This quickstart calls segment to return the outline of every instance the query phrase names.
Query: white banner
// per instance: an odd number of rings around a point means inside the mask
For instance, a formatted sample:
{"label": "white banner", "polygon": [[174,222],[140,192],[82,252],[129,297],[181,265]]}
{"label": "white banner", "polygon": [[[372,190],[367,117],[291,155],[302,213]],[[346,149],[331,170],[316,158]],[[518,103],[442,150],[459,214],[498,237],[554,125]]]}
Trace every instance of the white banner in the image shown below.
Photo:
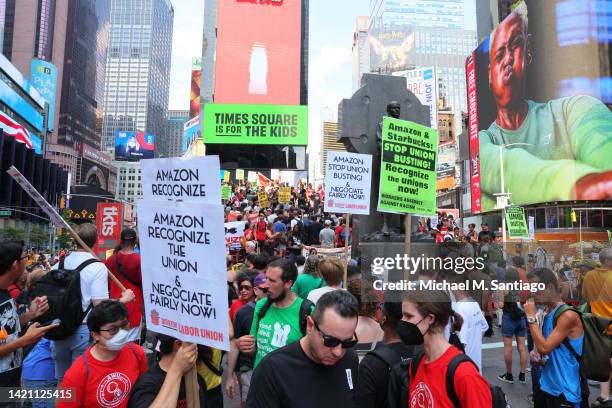
{"label": "white banner", "polygon": [[244,232],[246,221],[235,221],[233,222],[228,222],[224,224],[225,230],[225,242],[229,249],[234,250],[238,250],[242,248],[242,246],[240,242],[240,238],[244,237]]}
{"label": "white banner", "polygon": [[367,155],[335,151],[329,151],[327,155],[327,164],[325,182],[325,211],[331,213],[346,213],[368,215],[370,214],[370,200],[372,165],[372,155]]}
{"label": "white banner", "polygon": [[224,245],[223,211],[222,206],[196,203],[176,203],[170,206],[167,202],[141,200],[138,205],[139,215],[139,237],[142,255],[141,260],[144,299],[147,328],[155,332],[166,334],[180,339],[229,351],[227,290]]}
{"label": "white banner", "polygon": [[528,216],[528,223],[529,239],[533,240],[534,238],[535,240],[535,217],[531,216]]}
{"label": "white banner", "polygon": [[257,173],[253,171],[249,171],[248,174],[247,181],[251,183],[256,182],[258,181]]}
{"label": "white banner", "polygon": [[435,68],[431,67],[426,67],[424,68],[415,68],[406,72],[407,86],[408,90],[412,92],[419,100],[422,104],[429,107],[430,115],[431,128],[436,129],[438,128],[437,110],[437,85]]}
{"label": "white banner", "polygon": [[349,244],[345,253],[345,247],[339,248],[329,248],[310,246],[304,246],[301,254],[307,258],[309,255],[311,250],[314,249],[317,251],[317,255],[320,255],[324,257],[330,256],[331,257],[335,257],[343,261],[348,257],[350,258],[352,248]]}
{"label": "white banner", "polygon": [[217,204],[221,201],[219,181],[220,167],[218,156],[201,156],[203,157],[153,159],[141,160],[143,195],[143,200],[166,200]]}
{"label": "white banner", "polygon": [[7,172],[26,192],[36,203],[49,217],[52,223],[58,227],[64,228],[69,230],[70,228],[66,222],[56,210],[44,198],[28,180],[12,165],[7,171]]}

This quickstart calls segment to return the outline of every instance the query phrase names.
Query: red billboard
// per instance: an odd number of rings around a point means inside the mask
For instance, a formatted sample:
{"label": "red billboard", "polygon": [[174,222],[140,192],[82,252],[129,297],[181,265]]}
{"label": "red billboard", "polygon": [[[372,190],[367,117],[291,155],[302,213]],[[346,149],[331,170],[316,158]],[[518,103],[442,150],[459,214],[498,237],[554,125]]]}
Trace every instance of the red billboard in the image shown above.
{"label": "red billboard", "polygon": [[214,103],[277,104],[296,105],[300,103],[301,52],[301,0],[220,0],[218,4],[217,40]]}
{"label": "red billboard", "polygon": [[120,203],[98,203],[97,205],[96,224],[98,236],[98,240],[94,250],[102,260],[105,258],[106,250],[115,248],[120,242],[120,237],[122,225],[122,207]]}

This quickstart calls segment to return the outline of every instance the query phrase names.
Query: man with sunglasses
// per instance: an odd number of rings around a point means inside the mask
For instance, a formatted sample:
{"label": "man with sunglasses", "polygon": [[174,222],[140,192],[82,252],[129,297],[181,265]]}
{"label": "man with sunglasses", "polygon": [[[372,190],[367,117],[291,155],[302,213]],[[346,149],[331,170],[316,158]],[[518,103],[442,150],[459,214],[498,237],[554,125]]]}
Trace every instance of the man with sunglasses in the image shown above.
{"label": "man with sunglasses", "polygon": [[123,408],[127,407],[133,386],[141,375],[147,371],[147,365],[146,356],[142,348],[129,340],[129,327],[128,312],[125,306],[119,301],[105,300],[92,308],[87,320],[87,325],[91,335],[95,341],[94,345],[88,348],[72,365],[66,372],[61,383],[61,389],[74,394],[74,401],[58,401],[57,408],[90,407],[104,407]]}
{"label": "man with sunglasses", "polygon": [[313,315],[307,317],[307,335],[299,341],[272,352],[263,359],[252,377],[251,388],[247,398],[247,408],[279,408],[289,406],[296,408],[316,408],[337,407],[350,408],[354,406],[354,393],[357,383],[358,358],[355,352],[351,349],[358,341],[355,331],[358,317],[358,303],[356,298],[346,291],[335,291],[324,294],[319,300]]}

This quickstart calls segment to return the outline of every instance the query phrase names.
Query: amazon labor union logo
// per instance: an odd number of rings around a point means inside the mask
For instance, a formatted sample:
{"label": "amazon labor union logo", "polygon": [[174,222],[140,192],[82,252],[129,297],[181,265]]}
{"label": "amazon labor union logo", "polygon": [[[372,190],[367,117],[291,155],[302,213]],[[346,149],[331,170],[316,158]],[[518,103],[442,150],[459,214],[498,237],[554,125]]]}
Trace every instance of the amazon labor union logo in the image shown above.
{"label": "amazon labor union logo", "polygon": [[424,382],[420,382],[416,386],[414,390],[410,399],[410,408],[434,408],[434,400],[431,392],[428,386]]}
{"label": "amazon labor union logo", "polygon": [[131,381],[124,373],[116,372],[107,375],[103,378],[98,387],[96,395],[98,404],[104,408],[114,408],[119,406],[129,394],[131,389]]}

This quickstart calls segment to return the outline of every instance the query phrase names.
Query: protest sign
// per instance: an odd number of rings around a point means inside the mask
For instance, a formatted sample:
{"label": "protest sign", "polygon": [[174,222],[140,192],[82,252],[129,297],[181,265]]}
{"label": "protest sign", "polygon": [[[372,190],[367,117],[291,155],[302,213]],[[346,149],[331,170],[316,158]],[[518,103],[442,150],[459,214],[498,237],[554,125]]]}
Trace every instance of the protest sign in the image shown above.
{"label": "protest sign", "polygon": [[143,200],[174,200],[186,202],[193,202],[219,204],[221,199],[217,174],[220,174],[219,156],[203,156],[186,159],[180,158],[150,159],[141,161],[142,173]]}
{"label": "protest sign", "polygon": [[368,215],[370,212],[370,199],[372,164],[372,155],[366,155],[335,151],[328,151],[327,158],[325,184],[325,211],[328,212],[358,214]]}
{"label": "protest sign", "polygon": [[302,256],[308,257],[311,249],[315,249],[317,251],[317,255],[323,256],[324,257],[329,256],[337,258],[343,262],[348,259],[347,256],[348,254],[350,258],[351,248],[350,244],[346,249],[346,251],[344,247],[340,248],[325,248],[310,246],[304,246],[302,252]]}
{"label": "protest sign", "polygon": [[224,182],[228,183],[230,182],[231,172],[229,170],[225,170],[224,175],[224,179],[223,177]]}
{"label": "protest sign", "polygon": [[257,172],[251,171],[249,171],[248,174],[248,182],[252,183],[256,183],[258,179]]}
{"label": "protest sign", "polygon": [[278,195],[279,199],[279,203],[284,204],[289,204],[289,203],[291,199],[291,188],[289,187],[281,187],[280,186]]}
{"label": "protest sign", "polygon": [[529,239],[533,240],[534,238],[535,240],[535,217],[531,216],[529,216],[528,219]]}
{"label": "protest sign", "polygon": [[222,201],[226,201],[230,199],[231,197],[232,187],[227,185],[223,185],[222,187],[221,185],[221,199]]}
{"label": "protest sign", "polygon": [[240,180],[238,181],[244,180],[244,170],[242,169],[237,169],[236,172],[236,180]]}
{"label": "protest sign", "polygon": [[520,238],[529,239],[529,233],[527,225],[525,218],[524,209],[521,207],[507,207],[505,210],[505,214],[508,233],[511,239]]}
{"label": "protest sign", "polygon": [[378,203],[378,212],[405,213],[432,215],[436,213],[436,159],[438,139],[436,130],[408,121],[385,117],[383,121],[382,132],[382,150],[380,184]]}
{"label": "protest sign", "polygon": [[223,207],[217,203],[213,204],[178,202],[170,206],[166,202],[141,200],[138,205],[139,213],[139,236],[142,254],[141,260],[143,288],[147,327],[153,331],[189,341],[229,351],[226,274],[224,248]]}
{"label": "protest sign", "polygon": [[254,145],[308,145],[308,106],[300,105],[240,104],[207,104],[204,110],[203,131],[204,144],[231,144]]}
{"label": "protest sign", "polygon": [[240,238],[244,237],[244,232],[246,221],[237,221],[233,222],[228,222],[224,224],[225,230],[225,242],[230,250],[238,250],[242,248],[242,246],[240,242]]}
{"label": "protest sign", "polygon": [[268,198],[267,194],[265,191],[261,191],[259,192],[258,193],[258,204],[260,208],[264,208],[269,207]]}

